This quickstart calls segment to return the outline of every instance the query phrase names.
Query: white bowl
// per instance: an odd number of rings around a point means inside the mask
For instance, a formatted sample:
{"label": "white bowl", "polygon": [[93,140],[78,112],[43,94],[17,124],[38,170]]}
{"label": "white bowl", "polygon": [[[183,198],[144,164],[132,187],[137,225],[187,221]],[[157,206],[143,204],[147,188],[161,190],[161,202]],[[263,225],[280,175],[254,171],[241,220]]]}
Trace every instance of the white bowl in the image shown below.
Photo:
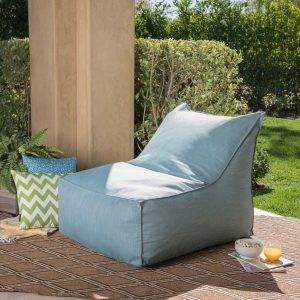
{"label": "white bowl", "polygon": [[251,239],[246,238],[242,239],[236,240],[235,245],[235,249],[238,254],[242,257],[248,259],[253,259],[258,258],[261,253],[262,253],[263,249],[264,246],[262,241],[257,239]]}

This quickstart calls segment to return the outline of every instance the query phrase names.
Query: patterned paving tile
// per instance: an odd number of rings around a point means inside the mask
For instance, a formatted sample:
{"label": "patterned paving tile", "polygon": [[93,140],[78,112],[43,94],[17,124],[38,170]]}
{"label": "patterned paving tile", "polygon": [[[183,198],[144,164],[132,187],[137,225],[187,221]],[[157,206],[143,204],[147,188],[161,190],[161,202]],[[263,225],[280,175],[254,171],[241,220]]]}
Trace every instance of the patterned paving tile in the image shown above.
{"label": "patterned paving tile", "polygon": [[56,290],[49,287],[45,285],[41,284],[29,284],[27,285],[23,285],[16,288],[17,291],[20,292],[27,292],[39,294],[54,295],[55,295],[57,291]]}
{"label": "patterned paving tile", "polygon": [[129,300],[127,299],[133,299],[126,294],[122,293],[119,291],[105,289],[103,290],[97,290],[93,291],[89,290],[83,291],[80,292],[80,295],[84,297],[100,300],[112,299],[116,300],[123,299]]}
{"label": "patterned paving tile", "polygon": [[170,290],[174,292],[178,292],[180,293],[195,289],[196,288],[199,286],[197,283],[192,283],[183,281],[179,279],[175,280],[173,280],[165,282],[161,282],[156,284],[157,286],[162,287],[168,290]]}
{"label": "patterned paving tile", "polygon": [[70,278],[70,279],[63,281],[56,282],[56,285],[61,288],[71,291],[78,290],[95,289],[95,288],[97,285],[78,279],[74,279]]}
{"label": "patterned paving tile", "polygon": [[37,265],[31,262],[23,261],[21,261],[17,263],[13,263],[3,264],[3,265],[8,267],[9,269],[14,271],[17,272],[30,272],[34,270],[40,270],[41,268],[41,266],[39,265]]}
{"label": "patterned paving tile", "polygon": [[[188,295],[191,296],[191,299],[212,300],[212,299],[217,300],[231,300],[238,299],[238,297],[231,295],[225,294],[219,291],[211,290],[206,290],[196,289],[188,293]],[[201,293],[201,298],[199,298],[199,296]]]}
{"label": "patterned paving tile", "polygon": [[[249,299],[271,300],[276,299],[300,299],[300,275],[298,242],[295,242],[295,237],[300,231],[300,221],[292,218],[274,218],[261,216],[256,218],[255,227],[255,235],[266,240],[276,237],[283,243],[285,253],[295,261],[295,266],[288,268],[285,273],[251,274],[244,272],[238,262],[228,256],[228,252],[233,250],[233,243],[222,246],[208,249],[162,263],[158,265],[144,268],[136,268],[96,253],[57,233],[49,237],[34,237],[22,240],[12,244],[0,244],[0,292],[31,292],[46,295],[69,296],[90,298],[94,295],[100,299],[126,299],[159,300],[171,299],[175,300],[236,299],[242,300]],[[0,218],[4,216],[0,214]]]}
{"label": "patterned paving tile", "polygon": [[26,283],[30,283],[30,280],[23,277],[19,276],[16,274],[11,274],[13,275],[2,276],[1,279],[1,285],[4,286],[10,286],[18,284],[19,285]]}
{"label": "patterned paving tile", "polygon": [[86,253],[86,255],[83,255],[77,258],[79,260],[88,263],[96,265],[103,265],[105,263],[109,263],[113,262],[114,264],[114,260],[111,259],[101,255],[96,254]]}
{"label": "patterned paving tile", "polygon": [[115,286],[127,284],[133,283],[131,282],[133,281],[124,277],[118,276],[120,275],[116,275],[110,274],[112,275],[101,275],[91,276],[90,279],[106,286]]}
{"label": "patterned paving tile", "polygon": [[201,274],[203,274],[203,271],[200,269],[192,269],[185,266],[175,266],[173,267],[168,267],[163,269],[163,271],[180,277],[186,277],[195,276]]}
{"label": "patterned paving tile", "polygon": [[53,281],[66,278],[66,274],[59,272],[51,270],[45,270],[43,271],[36,271],[31,273],[31,276],[36,279],[42,281]]}
{"label": "patterned paving tile", "polygon": [[78,267],[78,263],[77,263],[72,260],[65,258],[60,257],[56,257],[52,259],[48,259],[40,260],[39,262],[44,264],[50,267],[57,268],[57,269],[64,268],[68,266],[72,266],[77,265]]}
{"label": "patterned paving tile", "polygon": [[136,297],[140,297],[138,298],[149,296],[164,294],[166,294],[167,293],[162,290],[151,286],[143,285],[132,285],[134,286],[130,286],[119,288],[124,291]]}
{"label": "patterned paving tile", "polygon": [[148,282],[148,281],[151,282],[169,279],[173,277],[169,274],[163,273],[161,273],[147,270],[145,271],[139,271],[130,273],[129,276],[130,276],[139,280],[145,281]]}
{"label": "patterned paving tile", "polygon": [[199,264],[199,269],[200,267],[203,271],[204,270],[214,273],[228,274],[237,273],[241,271],[240,265],[232,266],[234,265],[227,265],[219,263],[215,264],[213,264],[210,262],[203,262]]}
{"label": "patterned paving tile", "polygon": [[103,275],[108,273],[106,272],[101,270],[90,266],[76,266],[74,267],[69,267],[64,269],[64,271],[70,273],[70,274],[74,274],[78,276],[82,276],[99,275]]}
{"label": "patterned paving tile", "polygon": [[21,256],[25,258],[23,259],[34,260],[39,260],[47,258],[48,259],[55,258],[55,256],[53,254],[42,251],[30,250],[29,251],[25,251],[21,253]]}

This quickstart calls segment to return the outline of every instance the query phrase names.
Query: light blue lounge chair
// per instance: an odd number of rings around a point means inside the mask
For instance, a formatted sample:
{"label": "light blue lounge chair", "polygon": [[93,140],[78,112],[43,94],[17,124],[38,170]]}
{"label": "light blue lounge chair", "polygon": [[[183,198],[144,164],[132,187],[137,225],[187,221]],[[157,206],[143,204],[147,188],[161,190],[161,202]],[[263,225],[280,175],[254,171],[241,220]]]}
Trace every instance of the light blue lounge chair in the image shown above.
{"label": "light blue lounge chair", "polygon": [[127,162],[120,162],[99,167],[69,175],[61,180],[59,188],[59,225],[62,233],[88,247],[110,257],[138,266],[143,266],[156,263],[210,246],[220,244],[251,235],[253,223],[253,208],[251,186],[251,171],[256,140],[264,113],[259,112],[237,117],[217,116],[191,111],[185,103],[169,113],[143,152],[134,160]]}

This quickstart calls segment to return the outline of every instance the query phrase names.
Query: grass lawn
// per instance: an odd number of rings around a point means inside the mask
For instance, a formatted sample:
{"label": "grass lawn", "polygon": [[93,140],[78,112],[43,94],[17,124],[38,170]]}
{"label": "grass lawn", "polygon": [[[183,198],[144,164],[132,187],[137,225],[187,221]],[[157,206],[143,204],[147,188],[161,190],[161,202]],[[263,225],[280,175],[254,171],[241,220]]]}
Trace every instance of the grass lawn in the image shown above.
{"label": "grass lawn", "polygon": [[270,171],[267,175],[261,182],[265,187],[254,192],[254,202],[256,207],[282,215],[300,218],[300,119],[296,120],[266,117],[264,121],[262,129],[258,139],[258,143],[262,144],[268,151],[270,155]]}

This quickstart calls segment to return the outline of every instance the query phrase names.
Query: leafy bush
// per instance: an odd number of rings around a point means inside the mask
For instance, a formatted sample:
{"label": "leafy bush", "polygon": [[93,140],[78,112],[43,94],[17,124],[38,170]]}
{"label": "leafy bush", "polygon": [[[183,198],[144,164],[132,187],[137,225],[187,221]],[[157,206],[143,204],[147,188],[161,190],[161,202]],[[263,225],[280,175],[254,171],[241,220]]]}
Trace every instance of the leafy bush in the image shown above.
{"label": "leafy bush", "polygon": [[28,17],[27,0],[0,0],[0,40],[7,40],[11,38],[23,38],[28,37]]}
{"label": "leafy bush", "polygon": [[242,60],[240,55],[220,42],[208,41],[186,41],[137,39],[136,43],[135,88],[135,119],[137,152],[144,147],[160,124],[167,112],[183,101],[187,102],[193,109],[212,113],[232,115],[238,113],[245,113],[248,109],[245,100],[239,92],[240,98],[236,98],[243,81],[238,74],[238,65]]}
{"label": "leafy bush", "polygon": [[[232,115],[238,113],[244,113],[248,111],[246,99],[251,96],[251,89],[244,84],[238,73],[238,65],[242,60],[241,55],[229,48],[223,43],[212,41],[185,41],[137,39],[135,50],[135,131],[136,155],[140,152],[149,140],[168,111],[181,102],[186,101],[194,109],[220,114]],[[12,168],[22,171],[22,165],[20,159],[20,152],[19,148],[30,135],[29,116],[30,107],[29,98],[29,54],[28,39],[20,40],[14,39],[6,42],[0,42],[0,126],[2,149],[15,149],[15,151],[1,150],[7,153],[0,158],[0,185],[14,191],[8,170]],[[7,152],[11,152],[12,162],[8,158]],[[31,155],[37,155],[37,147]],[[54,155],[50,150],[49,155]]]}
{"label": "leafy bush", "polygon": [[[243,59],[240,65],[241,76],[254,93],[249,104],[252,109],[263,108],[262,98],[266,95],[272,93],[280,100],[291,93],[297,97],[297,101],[300,102],[299,93],[299,53],[300,36],[299,32],[300,20],[300,14],[299,1],[281,0],[264,0],[244,1],[222,0],[174,0],[178,15],[161,24],[161,32],[166,34],[160,38],[169,38],[191,40],[212,40],[223,41],[231,48],[241,52]],[[293,105],[284,109],[279,109],[280,113],[299,114],[299,110],[295,111]],[[155,8],[150,6],[147,16],[150,24],[149,18],[153,15]],[[136,33],[139,38],[139,27],[144,23],[140,20],[136,25]],[[166,8],[160,5],[161,14],[166,15]],[[149,37],[153,36],[149,25],[148,29]],[[139,15],[139,20],[144,16]],[[141,37],[146,37],[145,32]],[[282,106],[278,100],[277,104]]]}
{"label": "leafy bush", "polygon": [[264,177],[269,171],[270,170],[270,166],[269,155],[267,151],[258,144],[257,147],[254,159],[252,173],[252,184],[253,188],[258,186],[258,181]]}
{"label": "leafy bush", "polygon": [[281,95],[277,95],[270,93],[266,95],[262,98],[262,103],[264,107],[266,112],[270,115],[277,116],[288,115],[290,114],[295,117],[300,114],[300,90],[297,94],[293,93],[292,92]]}
{"label": "leafy bush", "polygon": [[[177,16],[174,10],[162,0],[152,4],[147,0],[137,0],[135,19],[136,36],[144,38],[156,38],[160,39],[171,38],[175,39],[214,40],[222,41],[230,47],[241,52],[244,60],[240,65],[241,76],[252,91],[249,106],[253,109],[264,109],[263,97],[274,94],[277,99],[276,103],[282,107],[281,100],[285,101],[293,93],[296,102],[300,103],[299,92],[299,52],[300,36],[299,32],[300,20],[300,13],[299,0],[252,0],[247,1],[225,0],[174,0]],[[0,0],[0,40],[16,37],[28,37],[27,0]],[[272,108],[268,113],[282,116],[286,114],[299,115],[299,106],[292,105],[283,109]],[[14,101],[9,98],[11,94],[3,92],[7,102]]]}
{"label": "leafy bush", "polygon": [[168,9],[169,5],[162,3],[164,2],[159,2],[152,5],[149,1],[145,0],[140,0],[136,2],[135,11],[135,21],[136,35],[141,38],[156,38],[154,39],[164,38],[166,35],[166,27],[168,23],[168,19],[166,10]]}
{"label": "leafy bush", "polygon": [[30,116],[30,103],[29,99],[30,95],[29,68],[29,46],[28,39],[14,39],[7,41],[0,41],[0,123],[0,133],[9,136],[15,134],[21,137],[29,136],[30,132],[29,120]]}
{"label": "leafy bush", "polygon": [[22,164],[22,154],[27,155],[39,157],[57,157],[62,152],[55,148],[41,145],[41,141],[47,130],[42,130],[31,138],[27,138],[21,139],[15,134],[9,137],[1,134],[0,137],[0,188],[4,188],[13,193],[16,192],[14,183],[11,174],[11,170],[26,171],[26,167]]}

